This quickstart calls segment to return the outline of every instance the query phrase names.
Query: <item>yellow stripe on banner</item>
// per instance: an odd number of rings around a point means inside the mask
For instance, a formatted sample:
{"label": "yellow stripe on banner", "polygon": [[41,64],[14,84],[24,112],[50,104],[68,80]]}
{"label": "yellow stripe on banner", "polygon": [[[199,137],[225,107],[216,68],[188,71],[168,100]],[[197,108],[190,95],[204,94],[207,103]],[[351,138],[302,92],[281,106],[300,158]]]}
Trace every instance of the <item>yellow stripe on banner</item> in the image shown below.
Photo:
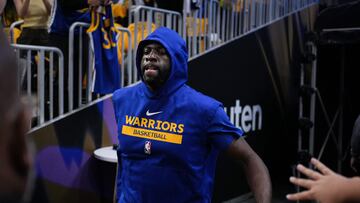
{"label": "yellow stripe on banner", "polygon": [[174,134],[163,132],[145,129],[132,127],[130,126],[123,125],[122,128],[122,134],[136,137],[154,140],[171,143],[177,144],[181,144],[182,142],[182,135]]}

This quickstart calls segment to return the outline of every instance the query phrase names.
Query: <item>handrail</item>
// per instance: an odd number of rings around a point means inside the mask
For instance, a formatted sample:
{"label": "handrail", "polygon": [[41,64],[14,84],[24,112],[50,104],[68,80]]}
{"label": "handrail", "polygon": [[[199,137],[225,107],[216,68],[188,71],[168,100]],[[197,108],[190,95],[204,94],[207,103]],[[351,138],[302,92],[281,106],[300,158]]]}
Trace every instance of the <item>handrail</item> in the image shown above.
{"label": "handrail", "polygon": [[[68,68],[68,93],[69,111],[72,111],[74,106],[74,77],[73,79],[74,71],[74,46],[75,40],[74,42],[76,28],[80,27],[79,28],[79,41],[78,39],[79,47],[79,61],[78,59],[79,64],[79,68],[78,93],[78,104],[79,108],[81,106],[82,92],[82,82],[81,84],[82,69],[83,59],[82,61],[83,51],[83,35],[82,33],[84,28],[87,28],[91,25],[88,23],[78,22],[74,22],[70,27],[69,32],[69,44],[68,49],[69,47]],[[91,100],[91,93],[87,92],[87,101]],[[88,78],[87,85],[91,84],[91,76],[90,78],[88,74]],[[89,57],[89,58],[88,69],[90,69],[90,65],[91,57]],[[92,55],[88,53],[88,57]],[[88,73],[90,73],[89,70]]]}
{"label": "handrail", "polygon": [[[129,11],[129,28],[117,28],[120,33],[117,38],[120,43],[119,51],[121,55],[119,59],[121,66],[121,87],[127,86],[135,83],[139,81],[136,65],[136,51],[138,42],[143,39],[156,28],[160,26],[165,26],[178,32],[185,39],[189,54],[190,60],[233,40],[255,31],[277,20],[319,2],[316,0],[241,0],[233,1],[229,4],[220,5],[219,0],[202,0],[198,9],[187,9],[184,0],[184,9],[183,13],[158,8],[143,6],[132,6]],[[83,45],[83,31],[90,26],[88,23],[76,22],[70,26],[69,35],[69,53],[66,82],[69,96],[67,100],[69,113],[74,110],[74,90],[78,94],[78,108],[82,107],[97,98],[92,98],[91,86],[92,82],[92,62],[93,56],[91,50],[88,51],[87,83],[85,100],[82,99],[82,75],[83,62],[82,58],[84,50]],[[78,83],[74,85],[74,66],[75,42],[79,44],[80,49],[78,50],[79,60],[78,68],[79,74]],[[59,89],[59,93],[63,94],[64,90]],[[75,36],[79,36],[79,40],[75,40]],[[126,40],[128,46],[125,48]],[[125,36],[129,36],[127,40]]]}
{"label": "handrail", "polygon": [[10,43],[15,43],[14,35],[14,31],[15,27],[24,23],[24,20],[20,20],[13,22],[10,26],[9,31],[10,39]]}
{"label": "handrail", "polygon": [[[120,33],[117,37],[118,43],[120,39],[120,46],[121,44],[120,50],[121,58],[119,62],[120,64],[122,61],[121,82],[121,87],[124,87],[129,85],[133,83],[132,74],[133,65],[132,62],[132,37],[130,30],[126,28],[118,27],[117,29]],[[125,32],[128,37],[127,45],[127,51],[125,48]],[[127,73],[126,77],[127,81],[125,81],[125,73]],[[126,56],[126,62],[125,59],[125,54]]]}
{"label": "handrail", "polygon": [[[37,97],[36,109],[37,113],[36,117],[37,119],[37,125],[40,125],[48,119],[53,119],[53,118],[64,114],[64,96],[63,92],[64,86],[64,67],[64,56],[60,49],[55,47],[39,46],[15,44],[11,44],[15,50],[20,72],[18,82],[21,89],[23,84],[26,86],[27,95],[30,96],[35,93]],[[55,91],[53,84],[54,75],[58,76],[57,84],[58,84],[57,96],[53,96]],[[36,81],[37,85],[36,89],[32,87],[32,79],[34,76],[33,72],[36,72],[37,79]],[[58,64],[55,66],[54,53],[58,59]],[[46,78],[48,79],[48,88],[45,87]],[[53,103],[58,104],[55,111]],[[34,65],[37,60],[36,71]],[[47,104],[50,108],[44,108]],[[46,76],[46,70],[48,70],[48,75]],[[26,75],[26,84],[24,81]],[[44,96],[48,94],[48,97]],[[48,115],[46,118],[45,114]],[[48,101],[45,99],[48,98]]]}

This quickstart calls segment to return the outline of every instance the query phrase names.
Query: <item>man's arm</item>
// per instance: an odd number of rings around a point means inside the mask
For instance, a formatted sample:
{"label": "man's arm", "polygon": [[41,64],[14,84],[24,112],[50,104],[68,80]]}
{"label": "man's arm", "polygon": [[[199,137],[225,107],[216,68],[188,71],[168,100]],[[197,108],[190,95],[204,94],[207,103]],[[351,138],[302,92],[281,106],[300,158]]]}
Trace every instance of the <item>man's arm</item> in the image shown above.
{"label": "man's arm", "polygon": [[12,2],[14,2],[16,9],[17,13],[20,18],[24,18],[27,14],[29,9],[30,0],[15,0]]}
{"label": "man's arm", "polygon": [[257,203],[271,203],[272,189],[270,177],[267,168],[263,162],[260,158],[252,149],[242,137],[231,143],[227,152],[233,158],[242,165],[249,185],[255,197]]}
{"label": "man's arm", "polygon": [[6,0],[0,0],[0,16],[3,12],[3,10],[6,4]]}
{"label": "man's arm", "polygon": [[334,172],[322,163],[316,159],[312,158],[311,162],[320,172],[304,167],[303,165],[297,165],[297,170],[306,175],[309,179],[291,177],[290,180],[293,184],[306,188],[306,190],[296,193],[285,196],[290,200],[316,200],[322,202],[330,203],[353,202],[360,202],[360,178],[358,177],[351,178],[347,178]]}

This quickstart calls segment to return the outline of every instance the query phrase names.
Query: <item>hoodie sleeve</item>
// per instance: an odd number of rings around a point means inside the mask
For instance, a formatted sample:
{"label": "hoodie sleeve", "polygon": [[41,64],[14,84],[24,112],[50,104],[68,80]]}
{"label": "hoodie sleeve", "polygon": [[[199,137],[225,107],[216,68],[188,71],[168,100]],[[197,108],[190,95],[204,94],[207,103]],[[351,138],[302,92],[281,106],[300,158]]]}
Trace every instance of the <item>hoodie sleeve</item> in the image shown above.
{"label": "hoodie sleeve", "polygon": [[207,133],[211,142],[217,149],[222,150],[226,150],[232,142],[240,137],[244,134],[241,128],[237,128],[231,123],[222,106],[219,106],[216,110],[216,111],[207,129]]}

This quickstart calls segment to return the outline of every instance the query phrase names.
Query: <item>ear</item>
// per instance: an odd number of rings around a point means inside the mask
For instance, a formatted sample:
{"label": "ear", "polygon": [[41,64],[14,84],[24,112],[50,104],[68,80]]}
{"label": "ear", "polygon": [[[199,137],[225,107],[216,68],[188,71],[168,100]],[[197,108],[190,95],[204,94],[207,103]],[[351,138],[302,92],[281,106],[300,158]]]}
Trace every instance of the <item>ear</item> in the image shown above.
{"label": "ear", "polygon": [[21,109],[17,114],[15,118],[14,122],[11,126],[12,128],[11,132],[12,134],[9,139],[9,147],[12,165],[16,174],[21,178],[26,178],[29,170],[32,164],[32,158],[29,152],[28,140],[27,133],[30,129],[30,115],[29,111],[25,108],[21,108]]}

